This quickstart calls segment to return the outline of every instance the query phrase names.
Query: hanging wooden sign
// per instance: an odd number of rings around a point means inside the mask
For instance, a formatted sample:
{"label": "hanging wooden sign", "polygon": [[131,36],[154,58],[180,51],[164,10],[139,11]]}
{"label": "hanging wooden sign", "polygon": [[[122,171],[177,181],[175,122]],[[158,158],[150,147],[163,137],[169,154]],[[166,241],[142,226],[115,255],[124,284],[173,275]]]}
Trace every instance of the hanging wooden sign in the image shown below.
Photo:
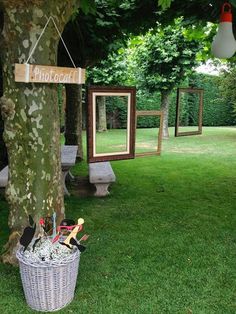
{"label": "hanging wooden sign", "polygon": [[33,65],[27,63],[23,64],[15,64],[15,82],[21,82],[30,83],[28,82],[37,83],[53,83],[84,84],[85,82],[85,69],[79,68],[58,67],[54,66],[38,65]]}

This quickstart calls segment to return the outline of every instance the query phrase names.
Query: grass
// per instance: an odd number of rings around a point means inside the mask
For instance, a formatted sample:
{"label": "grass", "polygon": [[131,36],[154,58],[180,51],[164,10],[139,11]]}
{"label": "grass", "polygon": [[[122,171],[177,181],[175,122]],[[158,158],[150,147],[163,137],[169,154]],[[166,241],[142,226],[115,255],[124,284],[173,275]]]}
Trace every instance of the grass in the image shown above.
{"label": "grass", "polygon": [[112,130],[108,130],[105,132],[97,132],[96,135],[96,153],[115,152],[122,152],[126,151],[127,147],[127,133],[125,129],[116,129]]}
{"label": "grass", "polygon": [[[236,217],[235,213],[236,195],[236,128],[204,128],[202,136],[195,136],[174,138],[171,129],[171,138],[163,143],[163,151],[160,157],[153,156],[132,160],[112,162],[112,166],[118,180],[111,188],[111,196],[103,198],[69,196],[65,198],[67,217],[85,217],[85,231],[91,235],[86,252],[82,255],[76,292],[74,301],[67,307],[57,313],[126,314],[155,314],[171,313],[221,314],[236,313]],[[0,264],[1,275],[0,294],[0,308],[2,313],[35,313],[27,307],[23,295],[18,269],[11,266]],[[0,203],[1,217],[0,244],[3,245],[7,238],[7,205],[2,197]],[[74,168],[74,173],[86,174],[86,164],[82,163]]]}

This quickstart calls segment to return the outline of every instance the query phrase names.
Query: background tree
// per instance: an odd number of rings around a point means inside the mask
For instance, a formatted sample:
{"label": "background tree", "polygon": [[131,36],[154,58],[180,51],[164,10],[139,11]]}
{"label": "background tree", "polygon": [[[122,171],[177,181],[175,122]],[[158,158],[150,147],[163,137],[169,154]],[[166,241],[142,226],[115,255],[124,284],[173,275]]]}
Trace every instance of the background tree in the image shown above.
{"label": "background tree", "polygon": [[[9,220],[10,236],[3,259],[6,262],[15,263],[15,248],[22,230],[28,224],[28,215],[31,214],[36,222],[42,216],[50,214],[55,210],[59,221],[64,215],[64,198],[61,181],[60,140],[58,107],[56,100],[57,86],[53,84],[34,84],[16,83],[14,79],[14,63],[24,63],[47,21],[45,16],[54,16],[61,32],[73,12],[77,7],[77,1],[43,1],[39,0],[21,1],[1,1],[1,9],[4,13],[3,41],[1,45],[1,57],[3,68],[4,97],[1,98],[1,110],[4,121],[4,139],[8,149],[9,165],[9,181],[6,190],[6,196],[10,207]],[[59,38],[54,26],[50,24],[45,33],[38,49],[36,48],[31,63],[56,65],[57,47]]]}
{"label": "background tree", "polygon": [[220,90],[220,97],[221,95],[223,101],[228,104],[228,107],[231,108],[233,117],[234,117],[234,121],[236,121],[236,93],[235,89],[236,79],[236,69],[235,65],[230,66],[227,70],[222,71],[222,74],[220,78],[221,82],[219,90]]}
{"label": "background tree", "polygon": [[169,99],[172,90],[191,73],[192,69],[197,65],[196,54],[202,46],[202,44],[195,40],[188,40],[184,34],[184,28],[182,19],[176,19],[173,24],[165,27],[159,25],[154,29],[147,33],[143,38],[143,43],[136,49],[135,57],[137,64],[137,75],[138,79],[137,84],[146,88],[149,92],[153,92],[159,90],[161,94],[161,108],[163,112],[163,138],[169,138],[168,125]]}

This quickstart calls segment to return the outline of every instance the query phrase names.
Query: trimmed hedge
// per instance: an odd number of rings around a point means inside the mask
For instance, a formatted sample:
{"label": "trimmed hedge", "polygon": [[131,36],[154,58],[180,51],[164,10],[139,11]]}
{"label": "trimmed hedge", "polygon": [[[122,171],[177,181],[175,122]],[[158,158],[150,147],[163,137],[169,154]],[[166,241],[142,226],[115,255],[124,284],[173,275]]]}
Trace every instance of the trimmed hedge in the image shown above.
{"label": "trimmed hedge", "polygon": [[[210,75],[200,74],[195,74],[188,80],[190,81],[184,83],[181,87],[188,87],[190,83],[191,86],[204,89],[203,104],[203,126],[228,126],[236,124],[236,120],[233,111],[232,105],[223,101],[220,93],[219,88],[221,80],[220,77]],[[160,93],[151,94],[144,94],[141,92],[137,92],[137,110],[160,110]],[[175,89],[172,93],[170,97],[169,118],[169,126],[175,126],[176,107],[177,89]],[[186,125],[190,125],[196,123],[197,116],[198,112],[198,108],[196,105],[196,110],[194,110],[194,101],[193,105],[187,106],[191,112],[185,112],[185,119]],[[151,122],[151,118],[147,117],[143,125],[137,125],[140,127],[153,127],[156,125]]]}

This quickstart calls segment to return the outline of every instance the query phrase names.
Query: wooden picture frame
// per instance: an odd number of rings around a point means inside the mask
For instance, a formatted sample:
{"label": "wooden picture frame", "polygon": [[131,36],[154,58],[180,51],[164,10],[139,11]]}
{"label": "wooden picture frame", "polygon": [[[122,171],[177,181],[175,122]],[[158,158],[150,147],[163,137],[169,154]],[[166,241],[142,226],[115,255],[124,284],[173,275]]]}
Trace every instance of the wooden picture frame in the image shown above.
{"label": "wooden picture frame", "polygon": [[[126,87],[120,86],[116,87],[102,86],[92,86],[87,89],[88,113],[87,140],[88,160],[89,163],[95,162],[99,162],[116,160],[131,159],[135,157],[134,149],[135,141],[135,116],[136,94],[136,87]],[[125,107],[127,114],[126,137],[125,150],[121,151],[111,152],[107,151],[102,153],[98,152],[96,147],[97,143],[97,128],[96,124],[97,118],[96,107],[97,97],[106,97],[119,97],[120,99],[127,100],[127,110]]]}
{"label": "wooden picture frame", "polygon": [[[198,135],[202,134],[202,127],[203,103],[203,94],[204,90],[199,88],[178,88],[177,91],[176,111],[175,130],[175,137],[184,136],[194,135]],[[191,131],[181,132],[179,131],[180,125],[179,127],[180,119],[180,114],[181,98],[181,94],[184,93],[199,94],[199,102],[198,121],[198,130],[196,131]]]}
{"label": "wooden picture frame", "polygon": [[159,130],[157,136],[157,150],[155,151],[149,152],[135,153],[135,157],[142,157],[156,155],[160,155],[161,153],[162,138],[163,128],[163,113],[162,111],[150,110],[148,111],[136,111],[136,125],[135,123],[136,132],[137,134],[137,121],[138,117],[143,116],[156,116],[160,117],[160,123]]}

